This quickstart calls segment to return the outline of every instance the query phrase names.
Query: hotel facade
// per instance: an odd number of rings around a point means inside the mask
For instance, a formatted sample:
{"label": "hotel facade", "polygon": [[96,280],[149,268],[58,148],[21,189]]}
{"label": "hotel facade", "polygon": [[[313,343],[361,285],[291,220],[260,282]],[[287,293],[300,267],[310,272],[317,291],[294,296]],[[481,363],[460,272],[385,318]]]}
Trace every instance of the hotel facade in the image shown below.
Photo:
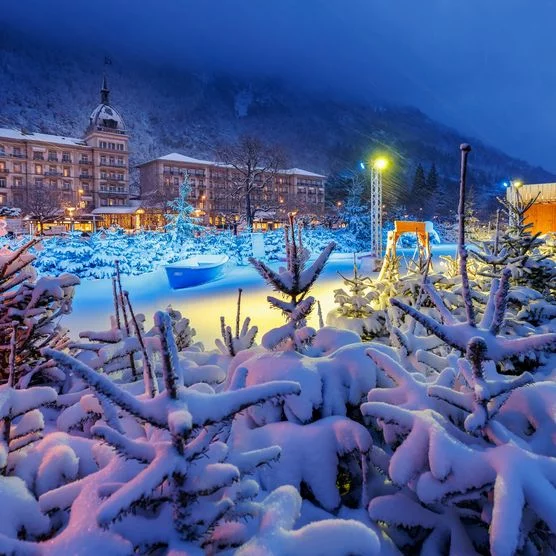
{"label": "hotel facade", "polygon": [[[67,229],[91,230],[116,224],[128,229],[136,229],[143,226],[156,227],[163,224],[162,214],[166,211],[166,201],[176,197],[184,174],[188,173],[192,187],[190,201],[203,224],[222,226],[238,220],[244,212],[243,199],[235,194],[232,185],[235,171],[232,167],[212,161],[201,160],[174,153],[138,165],[141,200],[130,194],[129,138],[123,118],[110,102],[110,93],[105,76],[100,93],[100,102],[90,115],[89,123],[83,138],[66,137],[5,128],[0,128],[0,206],[15,207],[25,210],[29,205],[29,198],[37,187],[53,192],[60,207],[51,224],[65,225]],[[251,195],[252,206],[256,208],[255,227],[261,229],[273,228],[285,220],[287,212],[294,210],[317,217],[324,212],[324,188],[325,176],[297,168],[276,171],[264,188],[256,188]],[[158,216],[154,221],[150,209],[155,193],[160,193]]]}
{"label": "hotel facade", "polygon": [[110,103],[108,86],[105,77],[100,94],[100,102],[90,115],[88,126],[84,138],[75,138],[0,128],[0,206],[25,207],[34,188],[42,186],[55,193],[60,203],[60,221],[69,218],[76,221],[97,221],[99,226],[103,225],[104,215],[112,207],[124,207],[129,205],[129,140],[123,118]]}
{"label": "hotel facade", "polygon": [[[235,194],[233,183],[237,183],[239,177],[237,172],[233,167],[217,162],[197,159],[177,153],[172,153],[139,165],[141,191],[146,207],[148,198],[162,192],[172,197],[176,197],[184,175],[188,174],[191,190],[189,200],[204,223],[216,226],[224,226],[236,220],[243,215],[245,198],[240,194]],[[266,229],[279,226],[285,221],[287,212],[295,210],[317,218],[324,213],[324,190],[325,176],[297,168],[279,170],[269,176],[269,181],[262,187],[265,176],[260,177],[261,188],[256,186],[251,194],[251,203],[256,209],[254,216],[254,229]]]}

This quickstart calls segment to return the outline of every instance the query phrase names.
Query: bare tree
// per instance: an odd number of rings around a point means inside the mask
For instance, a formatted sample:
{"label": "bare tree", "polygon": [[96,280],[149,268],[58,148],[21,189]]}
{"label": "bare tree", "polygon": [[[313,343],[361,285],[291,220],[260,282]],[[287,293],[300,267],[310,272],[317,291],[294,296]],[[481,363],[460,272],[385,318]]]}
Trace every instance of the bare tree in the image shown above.
{"label": "bare tree", "polygon": [[178,195],[178,186],[161,185],[160,186],[144,195],[142,195],[142,207],[145,211],[145,226],[148,228],[158,228],[167,224],[165,215],[168,213],[168,203],[174,200]]}
{"label": "bare tree", "polygon": [[44,222],[52,218],[60,216],[63,212],[63,201],[61,193],[58,189],[42,184],[36,184],[32,185],[28,185],[25,190],[18,203],[22,213],[37,221],[38,225],[38,230],[41,236],[43,232]]}
{"label": "bare tree", "polygon": [[285,156],[281,148],[263,143],[259,138],[247,135],[241,137],[236,143],[221,146],[216,149],[216,155],[221,162],[229,167],[227,178],[231,196],[239,202],[238,211],[244,213],[249,231],[253,226],[253,222],[257,212],[263,210],[269,210],[269,206],[262,206],[261,200],[262,194],[265,190],[269,193],[267,201],[271,201],[275,196],[276,206],[279,202],[278,197],[271,189],[278,171],[285,163]]}

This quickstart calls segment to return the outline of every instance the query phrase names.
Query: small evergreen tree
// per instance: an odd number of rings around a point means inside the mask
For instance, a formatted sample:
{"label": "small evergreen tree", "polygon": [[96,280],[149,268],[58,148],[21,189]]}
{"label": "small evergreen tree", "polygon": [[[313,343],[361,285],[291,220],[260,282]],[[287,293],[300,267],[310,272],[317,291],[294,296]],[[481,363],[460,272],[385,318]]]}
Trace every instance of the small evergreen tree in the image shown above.
{"label": "small evergreen tree", "polygon": [[416,169],[413,181],[410,204],[414,210],[419,211],[419,208],[423,208],[424,202],[428,200],[427,197],[427,182],[424,169],[421,163],[419,163]]}
{"label": "small evergreen tree", "polygon": [[342,213],[342,219],[346,224],[348,231],[352,233],[356,240],[358,248],[363,248],[370,243],[371,227],[371,217],[369,208],[364,197],[365,191],[365,184],[364,179],[354,175],[348,188],[348,193]]}
{"label": "small evergreen tree", "polygon": [[194,210],[193,206],[188,202],[188,198],[191,192],[191,186],[187,172],[185,172],[179,191],[179,196],[175,199],[168,202],[168,207],[173,211],[165,215],[167,220],[166,231],[170,233],[173,242],[182,244],[188,239],[192,238],[194,234],[200,227],[195,223],[193,215]]}
{"label": "small evergreen tree", "polygon": [[42,277],[36,280],[30,266],[35,257],[27,252],[37,242],[31,241],[14,251],[7,250],[0,255],[0,384],[10,381],[11,386],[25,387],[30,384],[59,385],[65,381],[65,375],[42,355],[42,348],[49,347],[61,349],[67,345],[67,330],[59,325],[60,318],[71,311],[74,288],[79,282],[78,278],[70,274],[63,274],[56,278],[50,277]]}
{"label": "small evergreen tree", "polygon": [[253,346],[258,330],[256,326],[250,327],[251,318],[247,316],[240,329],[240,321],[242,288],[239,288],[236,314],[235,329],[235,334],[232,330],[232,327],[226,324],[224,316],[220,316],[222,340],[218,339],[214,340],[221,353],[234,357],[238,353],[243,350],[248,349]]}
{"label": "small evergreen tree", "polygon": [[[335,247],[335,243],[331,242],[325,247],[317,259],[308,267],[307,262],[311,253],[303,246],[300,227],[296,228],[294,224],[294,213],[289,214],[289,225],[285,225],[285,235],[287,267],[275,272],[264,263],[251,257],[249,261],[266,282],[288,299],[282,300],[272,296],[266,297],[271,306],[282,311],[287,320],[287,324],[266,334],[262,339],[262,345],[270,350],[289,340],[296,350],[301,351],[306,343],[310,343],[311,332],[306,326],[306,320],[313,307],[315,300],[312,296],[307,297],[310,289],[322,271],[330,255]],[[305,333],[301,333],[301,329],[305,329]]]}
{"label": "small evergreen tree", "polygon": [[435,164],[433,163],[427,175],[426,180],[426,202],[423,208],[424,218],[430,219],[434,214],[436,210],[437,204],[438,182],[438,176]]}
{"label": "small evergreen tree", "polygon": [[339,306],[338,312],[344,316],[355,318],[364,318],[371,314],[373,310],[370,303],[374,296],[368,291],[371,284],[371,278],[364,276],[360,276],[357,269],[357,266],[354,255],[353,278],[348,278],[339,273],[347,288],[347,292],[342,288],[334,290],[334,300]]}

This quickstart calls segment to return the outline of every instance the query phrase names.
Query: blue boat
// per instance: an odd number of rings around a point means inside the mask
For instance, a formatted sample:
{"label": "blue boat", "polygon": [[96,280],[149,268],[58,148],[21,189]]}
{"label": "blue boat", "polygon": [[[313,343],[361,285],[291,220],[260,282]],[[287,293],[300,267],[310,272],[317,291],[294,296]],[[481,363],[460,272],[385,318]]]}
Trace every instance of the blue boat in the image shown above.
{"label": "blue boat", "polygon": [[170,265],[166,265],[165,268],[170,286],[174,289],[179,289],[186,288],[206,283],[220,278],[224,275],[225,269],[230,257],[226,255],[198,255]]}

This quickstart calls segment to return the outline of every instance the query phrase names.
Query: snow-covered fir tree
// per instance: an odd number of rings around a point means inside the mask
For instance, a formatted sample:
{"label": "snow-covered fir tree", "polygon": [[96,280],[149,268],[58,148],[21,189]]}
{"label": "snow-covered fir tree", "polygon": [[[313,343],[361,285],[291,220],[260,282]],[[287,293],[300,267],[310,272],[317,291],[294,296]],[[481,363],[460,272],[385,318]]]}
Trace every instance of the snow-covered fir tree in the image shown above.
{"label": "snow-covered fir tree", "polygon": [[168,202],[168,207],[171,211],[165,215],[167,222],[165,228],[170,235],[174,243],[182,244],[193,237],[200,229],[199,225],[197,224],[193,215],[195,208],[189,203],[189,198],[191,194],[191,186],[188,173],[184,172],[182,181],[179,187],[178,198]]}
{"label": "snow-covered fir tree", "polygon": [[370,277],[359,275],[356,259],[354,255],[353,278],[348,278],[340,274],[344,281],[346,289],[341,288],[334,291],[334,301],[339,306],[327,315],[327,324],[354,331],[359,334],[363,341],[367,341],[377,336],[383,332],[386,321],[386,313],[378,304],[380,295],[376,288],[373,288],[373,283]]}
{"label": "snow-covered fir tree", "polygon": [[306,326],[306,322],[315,302],[314,298],[308,295],[310,289],[322,271],[335,246],[332,241],[311,265],[307,266],[310,253],[303,245],[301,227],[295,225],[295,214],[289,213],[289,224],[284,227],[287,266],[276,272],[269,267],[264,262],[250,258],[250,262],[261,276],[277,291],[288,299],[280,299],[269,295],[267,299],[273,308],[280,309],[288,321],[285,325],[264,335],[261,341],[265,347],[273,348],[288,341],[295,349],[300,350],[309,342],[315,331]]}
{"label": "snow-covered fir tree", "polygon": [[56,278],[42,277],[35,281],[35,274],[31,266],[34,256],[29,254],[29,250],[36,241],[32,240],[15,251],[5,251],[0,256],[0,347],[0,383],[5,382],[10,374],[12,385],[27,385],[38,381],[44,384],[56,384],[64,382],[66,376],[42,356],[42,347],[64,347],[67,343],[67,330],[60,325],[60,317],[70,312],[75,286],[80,282],[74,275],[64,274]]}
{"label": "snow-covered fir tree", "polygon": [[365,250],[370,241],[371,225],[371,217],[365,194],[366,182],[363,176],[358,174],[353,176],[349,183],[347,196],[341,212],[341,218],[345,222],[347,229],[354,237],[357,243],[358,250]]}

